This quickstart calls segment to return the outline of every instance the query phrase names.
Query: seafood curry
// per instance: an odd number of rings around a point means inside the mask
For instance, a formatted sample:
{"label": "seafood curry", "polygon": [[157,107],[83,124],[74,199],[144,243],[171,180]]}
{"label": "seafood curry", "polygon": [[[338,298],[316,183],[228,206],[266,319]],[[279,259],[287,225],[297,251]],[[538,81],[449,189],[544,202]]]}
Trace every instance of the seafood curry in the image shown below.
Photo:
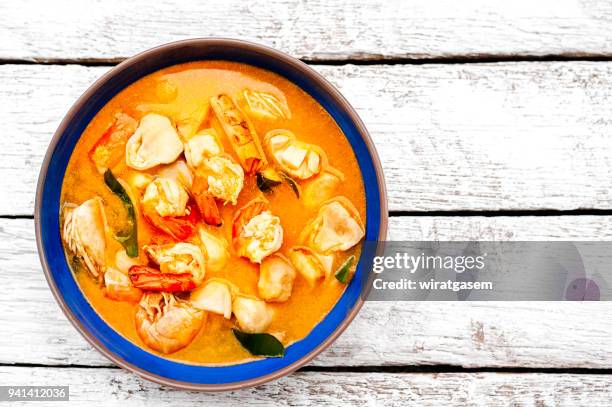
{"label": "seafood curry", "polygon": [[364,236],[365,200],[361,174],[351,146],[329,114],[299,87],[271,72],[243,64],[220,61],[201,61],[169,67],[142,78],[119,93],[97,114],[85,130],[70,159],[62,187],[61,232],[67,258],[84,295],[102,318],[120,334],[144,349],[182,361],[199,364],[231,364],[257,357],[281,357],[288,345],[305,337],[336,303],[353,274]]}

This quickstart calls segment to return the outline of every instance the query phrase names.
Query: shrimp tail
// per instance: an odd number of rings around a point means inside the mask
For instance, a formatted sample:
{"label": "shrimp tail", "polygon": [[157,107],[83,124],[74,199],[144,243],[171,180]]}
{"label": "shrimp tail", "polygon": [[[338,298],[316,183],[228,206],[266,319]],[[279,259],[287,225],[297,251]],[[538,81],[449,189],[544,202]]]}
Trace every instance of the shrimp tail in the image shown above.
{"label": "shrimp tail", "polygon": [[195,234],[196,228],[195,226],[196,222],[194,211],[191,211],[189,215],[178,217],[161,217],[153,210],[143,211],[144,216],[152,225],[176,239],[180,240],[184,240]]}
{"label": "shrimp tail", "polygon": [[192,194],[202,217],[206,224],[214,226],[222,226],[222,219],[215,198],[208,193],[208,184],[205,178],[206,177],[196,176],[192,188]]}
{"label": "shrimp tail", "polygon": [[182,291],[189,291],[197,287],[190,273],[173,274],[169,273],[163,273],[159,270],[148,266],[134,265],[129,270],[128,274],[133,286],[142,289],[152,291],[177,292]]}

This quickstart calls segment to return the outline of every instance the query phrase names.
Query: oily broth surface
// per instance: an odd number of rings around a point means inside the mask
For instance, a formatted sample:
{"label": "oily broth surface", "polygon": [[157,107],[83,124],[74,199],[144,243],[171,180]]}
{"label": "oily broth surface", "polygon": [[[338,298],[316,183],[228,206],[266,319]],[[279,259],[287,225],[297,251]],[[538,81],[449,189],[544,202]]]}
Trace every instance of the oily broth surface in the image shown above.
{"label": "oily broth surface", "polygon": [[[222,61],[202,61],[173,66],[153,73],[129,86],[112,99],[94,118],[82,135],[69,162],[62,190],[62,203],[79,204],[96,195],[103,199],[110,227],[119,231],[124,218],[124,210],[120,201],[105,185],[103,179],[89,159],[88,152],[113,120],[114,114],[122,111],[137,119],[150,112],[165,114],[176,122],[218,93],[236,94],[246,88],[269,92],[287,101],[292,114],[291,120],[267,121],[252,119],[261,141],[268,130],[283,128],[291,130],[299,140],[319,145],[327,153],[330,164],[344,173],[346,181],[341,184],[336,193],[348,197],[359,211],[365,223],[365,196],[360,170],[350,144],[332,118],[317,102],[295,85],[274,73],[248,65]],[[275,317],[267,332],[281,334],[285,345],[304,338],[329,311],[341,295],[345,288],[332,277],[311,289],[298,273],[291,298],[285,303],[267,303],[274,309]],[[193,342],[185,348],[170,355],[160,355],[167,358],[198,364],[224,364],[242,362],[253,357],[235,340],[230,329],[234,324],[218,315],[208,313],[207,321]],[[93,307],[106,322],[125,337],[152,353],[157,353],[143,344],[136,332],[134,317],[138,304],[110,300],[104,296],[102,287],[84,270],[74,270],[80,287]],[[270,202],[271,212],[280,217],[284,232],[284,240],[280,252],[286,254],[289,248],[299,244],[298,238],[301,231],[317,210],[307,210],[295,196],[289,187],[284,184],[265,196]],[[224,270],[214,273],[207,271],[206,278],[217,277],[226,278],[238,286],[242,293],[257,295],[258,268],[246,260],[233,256]],[[236,207],[229,205],[220,208],[225,224],[214,232],[231,242],[231,224],[235,210],[260,194],[253,177],[245,177],[245,188],[241,193]],[[167,237],[157,232],[138,214],[139,248],[153,240],[160,242],[169,241]],[[227,152],[235,156],[221,128],[213,119],[213,123]],[[125,178],[131,170],[122,163],[112,169],[118,178]],[[113,264],[115,251],[122,247],[116,242],[109,242],[107,249],[109,263]],[[360,255],[359,245],[350,251],[338,256],[334,267],[351,254]],[[176,86],[177,93],[169,92],[168,82]],[[141,260],[146,260],[140,249]],[[147,172],[155,173],[157,168]]]}

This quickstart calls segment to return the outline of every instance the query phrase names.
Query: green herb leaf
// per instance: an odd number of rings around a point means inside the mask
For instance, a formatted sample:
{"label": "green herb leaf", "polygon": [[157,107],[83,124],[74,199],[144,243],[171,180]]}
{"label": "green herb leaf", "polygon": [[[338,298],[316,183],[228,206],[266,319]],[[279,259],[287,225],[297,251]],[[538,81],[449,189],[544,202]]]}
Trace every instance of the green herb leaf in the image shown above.
{"label": "green herb leaf", "polygon": [[281,183],[281,179],[274,169],[270,168],[256,174],[256,182],[258,187],[261,191],[266,193],[271,191],[273,187],[277,186]]}
{"label": "green herb leaf", "polygon": [[346,283],[348,278],[350,269],[355,259],[355,255],[351,255],[338,269],[335,274],[335,278],[340,282],[344,284]]}
{"label": "green herb leaf", "polygon": [[119,235],[115,235],[115,239],[120,242],[125,249],[128,256],[131,257],[138,257],[138,249],[137,230],[135,210],[132,202],[126,191],[119,181],[114,176],[110,169],[107,169],[104,174],[104,179],[105,183],[111,191],[121,199],[127,211],[128,217],[128,225],[129,231],[127,235],[123,236]]}
{"label": "green herb leaf", "polygon": [[289,175],[282,171],[279,174],[282,179],[289,185],[295,194],[298,199],[300,198],[300,188],[296,181]]}
{"label": "green herb leaf", "polygon": [[276,357],[281,357],[284,355],[285,349],[281,342],[275,336],[265,333],[249,333],[243,332],[236,328],[233,328],[232,331],[237,340],[240,342],[243,347],[253,355],[257,356]]}

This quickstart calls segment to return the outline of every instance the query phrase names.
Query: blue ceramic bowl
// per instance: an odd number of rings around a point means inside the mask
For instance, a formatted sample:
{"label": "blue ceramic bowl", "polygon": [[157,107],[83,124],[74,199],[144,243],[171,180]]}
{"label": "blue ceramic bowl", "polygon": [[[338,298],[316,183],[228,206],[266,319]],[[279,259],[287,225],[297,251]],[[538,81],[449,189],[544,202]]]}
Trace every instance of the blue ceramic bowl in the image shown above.
{"label": "blue ceramic bowl", "polygon": [[48,283],[63,311],[80,333],[98,350],[115,363],[155,382],[187,389],[218,391],[254,386],[292,372],[312,359],[335,340],[355,316],[362,305],[362,282],[369,273],[361,260],[354,277],[342,296],[330,312],[304,339],[289,346],[284,357],[265,359],[227,366],[201,366],[172,361],[148,352],[125,339],[102,320],[84,297],[69,268],[63,250],[60,236],[59,207],[62,182],[71,153],[85,128],[98,111],[121,90],[146,75],[171,65],[198,60],[226,60],[242,62],[266,69],[281,75],[299,86],[317,100],[336,121],[352,145],[362,172],[367,202],[366,241],[384,240],[386,236],[387,218],[386,194],[382,169],[372,142],[364,125],[348,102],[329,82],[302,62],[287,55],[266,47],[242,41],[226,39],[194,39],[167,44],[144,52],[121,63],[93,84],[72,107],[61,123],[48,148],[39,177],[35,209],[36,233],[39,254]]}

